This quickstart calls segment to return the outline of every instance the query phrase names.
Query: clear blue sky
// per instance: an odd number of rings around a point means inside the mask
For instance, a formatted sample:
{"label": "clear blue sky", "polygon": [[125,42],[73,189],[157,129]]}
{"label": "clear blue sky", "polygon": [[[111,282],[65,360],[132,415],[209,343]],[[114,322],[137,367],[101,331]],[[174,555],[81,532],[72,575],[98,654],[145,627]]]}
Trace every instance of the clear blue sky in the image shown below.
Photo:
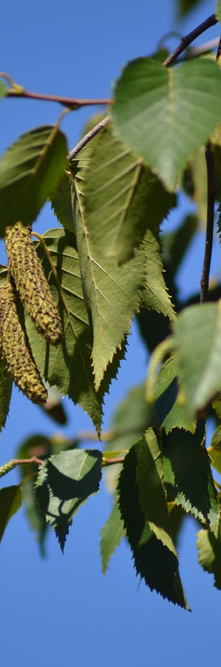
{"label": "clear blue sky", "polygon": [[[180,570],[187,598],[193,613],[184,612],[148,590],[143,583],[139,588],[128,547],[125,543],[116,551],[105,577],[101,574],[99,547],[99,532],[109,513],[111,502],[103,483],[100,494],[89,501],[74,519],[63,557],[54,534],[50,534],[47,543],[47,560],[42,560],[22,510],[11,520],[0,548],[0,660],[4,667],[19,665],[37,667],[68,665],[106,667],[117,665],[157,667],[161,665],[205,665],[219,657],[219,614],[221,595],[213,586],[212,577],[204,573],[198,565],[195,544],[196,523],[191,519],[186,523],[180,546]],[[161,36],[171,30],[187,33],[214,11],[214,2],[208,0],[181,25],[175,22],[175,3],[171,0],[128,0],[114,0],[110,3],[82,0],[78,3],[73,1],[41,0],[35,2],[8,0],[1,6],[1,24],[0,69],[8,72],[12,78],[30,90],[80,97],[106,97],[110,95],[111,84],[126,61],[154,51]],[[52,435],[57,429],[40,411],[15,390],[10,410],[10,417],[3,432],[0,445],[0,465],[11,458],[24,437],[39,432]],[[0,153],[22,132],[39,124],[55,122],[60,112],[59,106],[39,102],[7,99],[1,105]],[[123,396],[127,388],[145,379],[146,355],[134,326],[127,357],[106,401],[105,422],[106,427],[118,399]],[[180,274],[183,292],[188,293],[192,279],[196,289],[199,283],[203,241],[201,236]],[[68,116],[63,123],[70,149],[77,141],[83,124],[91,112],[83,110]],[[70,421],[64,432],[69,436],[91,425],[81,410],[66,402]],[[55,226],[55,219],[47,205],[39,218],[37,231]],[[217,246],[214,255],[213,272],[219,269],[219,255]],[[17,471],[4,479],[9,484],[18,483]],[[217,27],[208,32],[204,40],[219,36]],[[180,217],[166,224],[176,224]],[[0,261],[4,261],[3,249]],[[171,46],[177,45],[173,38]]]}

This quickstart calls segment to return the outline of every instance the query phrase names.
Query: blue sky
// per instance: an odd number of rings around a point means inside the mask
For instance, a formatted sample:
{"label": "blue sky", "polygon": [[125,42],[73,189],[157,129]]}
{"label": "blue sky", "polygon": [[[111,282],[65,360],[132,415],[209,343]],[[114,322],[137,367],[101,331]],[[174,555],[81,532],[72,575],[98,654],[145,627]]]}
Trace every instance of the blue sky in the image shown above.
{"label": "blue sky", "polygon": [[[117,549],[105,577],[101,573],[99,546],[99,532],[110,511],[111,501],[102,482],[100,493],[86,504],[75,517],[63,557],[53,534],[47,539],[47,560],[41,559],[38,548],[28,527],[23,509],[11,520],[0,548],[0,632],[1,662],[4,667],[51,665],[92,665],[110,667],[120,664],[158,667],[162,663],[182,667],[187,664],[205,665],[219,655],[216,642],[219,626],[220,593],[213,587],[212,577],[204,573],[198,565],[195,544],[196,523],[191,519],[186,523],[179,550],[181,575],[188,601],[193,610],[192,615],[180,610],[149,591],[142,582],[139,588],[130,552],[126,544]],[[73,1],[41,0],[35,2],[8,0],[1,8],[1,24],[0,69],[8,72],[14,80],[33,91],[80,97],[108,97],[114,80],[126,62],[139,56],[152,54],[163,34],[175,29],[182,34],[187,33],[214,11],[214,2],[207,0],[180,25],[175,22],[175,3],[171,0],[137,1],[114,0],[109,4],[84,0],[79,3]],[[14,389],[9,419],[3,432],[0,445],[0,465],[10,459],[24,438],[36,432],[52,435],[58,430],[39,410]],[[54,123],[61,110],[57,104],[7,99],[1,105],[0,154],[22,132],[41,123]],[[104,426],[107,427],[115,405],[128,388],[144,379],[146,367],[146,354],[134,325],[127,357],[106,401]],[[204,238],[200,235],[178,277],[184,294],[189,293],[192,282],[195,289],[199,285]],[[70,150],[77,141],[83,124],[92,111],[84,110],[68,115],[63,124]],[[92,428],[82,410],[65,401],[70,421],[64,432],[69,436],[84,428]],[[40,232],[56,225],[49,206],[45,206],[35,229]],[[216,243],[211,272],[220,271],[219,249]],[[218,36],[218,27],[214,27],[200,41]],[[18,483],[17,471],[4,479],[9,484]],[[179,212],[166,226],[177,224],[182,216]],[[173,38],[170,42],[172,48],[178,43]],[[4,261],[3,248],[0,261]]]}

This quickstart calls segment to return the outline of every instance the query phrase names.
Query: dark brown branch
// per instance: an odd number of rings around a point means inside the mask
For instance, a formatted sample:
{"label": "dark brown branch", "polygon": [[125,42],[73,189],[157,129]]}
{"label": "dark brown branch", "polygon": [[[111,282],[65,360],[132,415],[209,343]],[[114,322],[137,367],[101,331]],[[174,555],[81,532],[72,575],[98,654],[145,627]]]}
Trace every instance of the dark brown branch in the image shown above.
{"label": "dark brown branch", "polygon": [[181,42],[175,50],[166,59],[163,64],[164,66],[168,67],[177,60],[177,59],[190,44],[199,36],[204,32],[210,28],[218,23],[218,18],[217,20],[214,13],[202,23],[195,29],[188,34],[182,38]]}
{"label": "dark brown branch", "polygon": [[92,106],[107,105],[111,103],[112,99],[82,99],[72,98],[54,95],[44,94],[26,91],[25,89],[19,89],[17,87],[11,89],[6,93],[6,97],[12,97],[21,98],[32,99],[51,102],[56,102],[70,109],[75,110],[81,107],[86,106]]}
{"label": "dark brown branch", "polygon": [[205,149],[205,154],[207,169],[207,186],[208,190],[207,199],[207,214],[206,237],[204,259],[201,281],[200,282],[201,287],[200,298],[200,303],[207,302],[208,296],[209,276],[210,270],[212,251],[213,232],[214,214],[214,209],[216,189],[215,176],[215,172],[214,157],[211,148],[211,144],[209,141]]}

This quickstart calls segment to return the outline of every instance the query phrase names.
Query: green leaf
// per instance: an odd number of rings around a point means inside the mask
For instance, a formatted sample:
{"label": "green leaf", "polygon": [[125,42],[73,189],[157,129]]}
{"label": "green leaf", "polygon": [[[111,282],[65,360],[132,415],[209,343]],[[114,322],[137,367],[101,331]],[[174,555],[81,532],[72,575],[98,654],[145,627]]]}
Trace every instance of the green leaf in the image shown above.
{"label": "green leaf", "polygon": [[221,548],[220,529],[219,527],[218,538],[212,533],[208,530],[200,530],[198,534],[197,547],[199,553],[198,555],[199,563],[202,565],[203,569],[209,573],[214,573],[214,586],[219,590],[221,590]]}
{"label": "green leaf", "polygon": [[64,171],[56,188],[51,199],[51,206],[58,220],[63,226],[67,230],[75,234],[75,229],[74,225],[72,209],[71,186],[70,179],[65,171]]}
{"label": "green leaf", "polygon": [[51,196],[60,178],[66,164],[67,144],[65,136],[59,129],[57,125],[47,126],[38,127],[24,134],[4,153],[0,165],[0,211],[1,221],[0,236],[4,236],[6,225],[12,225],[19,220],[26,225],[33,222],[47,198]]}
{"label": "green leaf", "polygon": [[131,320],[134,314],[138,310],[141,296],[141,289],[144,285],[145,275],[145,259],[143,249],[136,250],[134,258],[122,266],[119,266],[116,257],[105,258],[100,256],[97,250],[93,249],[90,243],[90,237],[85,226],[82,193],[83,184],[81,181],[81,195],[77,181],[75,179],[76,195],[80,211],[77,217],[77,241],[83,289],[87,305],[91,314],[93,325],[93,346],[92,355],[96,390],[98,390],[108,365],[112,361],[117,349],[121,349],[123,338],[130,330]]}
{"label": "green leaf", "polygon": [[212,460],[212,464],[213,466],[218,472],[221,476],[221,426],[219,426],[213,435],[210,446],[208,449],[208,453],[210,456]]}
{"label": "green leaf", "polygon": [[126,534],[124,529],[123,522],[121,518],[119,507],[117,502],[115,502],[110,515],[103,527],[101,531],[100,549],[101,553],[102,571],[105,574],[109,564],[110,559],[114,552],[116,548],[120,544],[121,540]]}
{"label": "green leaf", "polygon": [[146,289],[143,293],[142,304],[148,309],[153,309],[167,317],[171,320],[175,319],[175,314],[167,288],[163,276],[163,266],[161,256],[161,248],[159,240],[150,230],[148,230],[143,241],[146,259]]}
{"label": "green leaf", "polygon": [[132,62],[124,69],[123,73],[116,86],[115,93],[115,100],[112,107],[112,118],[118,137],[137,153],[143,156],[151,168],[155,170],[169,191],[173,191],[189,157],[209,138],[220,119],[221,73],[217,64],[209,59],[201,59],[182,64],[177,68],[165,68],[159,62],[146,58],[141,58]]}
{"label": "green leaf", "polygon": [[9,412],[9,408],[11,399],[12,387],[13,382],[11,377],[7,371],[5,365],[4,360],[0,358],[0,432],[5,425],[7,417]]}
{"label": "green leaf", "polygon": [[41,510],[45,515],[47,521],[49,521],[57,536],[62,552],[64,549],[65,543],[73,517],[92,494],[98,493],[101,476],[102,453],[97,450],[83,451],[85,450],[74,450],[52,456],[41,466],[36,483],[36,492],[39,505]]}
{"label": "green leaf", "polygon": [[6,85],[3,83],[4,82],[0,80],[0,98],[5,96],[7,94],[7,90],[8,90]]}
{"label": "green leaf", "polygon": [[162,436],[164,479],[166,486],[178,505],[181,504],[186,512],[191,512],[197,518],[208,525],[211,530],[216,531],[219,519],[219,507],[217,501],[217,495],[212,477],[210,459],[205,446],[205,427],[204,422],[199,422],[194,435],[187,431],[175,429],[167,435],[163,432]]}
{"label": "green leaf", "polygon": [[64,403],[61,398],[61,397],[56,388],[57,387],[53,387],[47,386],[48,395],[47,402],[39,407],[46,415],[52,419],[58,424],[64,426],[66,425],[68,420],[66,412],[64,407]]}
{"label": "green leaf", "polygon": [[22,503],[22,489],[20,485],[16,485],[1,489],[0,490],[0,541],[2,540],[5,530],[10,519],[20,508]]}
{"label": "green leaf", "polygon": [[201,1],[202,0],[178,0],[177,4],[178,6],[178,16],[183,17],[189,12],[195,8]]}
{"label": "green leaf", "polygon": [[221,299],[216,304],[212,303],[200,304],[186,308],[177,318],[173,325],[174,333],[171,344],[175,348],[179,348],[178,362],[179,382],[182,392],[180,399],[185,406],[188,417],[193,418],[201,411],[206,408],[209,403],[221,389]]}
{"label": "green leaf", "polygon": [[177,558],[172,551],[163,545],[162,541],[158,539],[150,527],[141,508],[139,496],[139,488],[136,478],[136,474],[141,444],[133,446],[126,457],[122,471],[120,475],[118,487],[119,495],[119,506],[129,542],[132,549],[137,574],[144,578],[146,583],[152,591],[154,589],[170,601],[183,607],[189,609],[187,604],[179,575]]}
{"label": "green leaf", "polygon": [[135,247],[139,246],[147,228],[157,233],[159,225],[173,204],[173,198],[165,190],[160,182],[143,163],[142,159],[134,154],[113,135],[111,123],[99,133],[87,170],[84,191],[84,202],[85,224],[90,236],[90,243],[100,253],[106,256],[114,255],[122,263],[127,261],[133,256]]}
{"label": "green leaf", "polygon": [[137,482],[139,487],[141,507],[150,528],[159,540],[177,557],[176,551],[171,534],[171,529],[163,478],[163,464],[160,449],[156,435],[153,429],[148,429],[140,442],[141,446],[137,468]]}
{"label": "green leaf", "polygon": [[216,0],[215,13],[216,18],[221,22],[221,0]]}
{"label": "green leaf", "polygon": [[194,432],[196,427],[196,423],[187,418],[185,408],[177,402],[178,388],[178,355],[169,358],[161,368],[157,379],[156,396],[157,397],[156,404],[156,410],[160,423],[164,428],[167,433],[177,427]]}
{"label": "green leaf", "polygon": [[[75,244],[75,236],[60,229],[53,229],[46,232],[42,237],[50,256],[51,261],[56,270],[59,283],[59,289],[52,273],[50,265],[42,244],[38,243],[36,249],[41,260],[43,259],[43,267],[55,300],[59,307],[64,334],[60,345],[56,348],[48,344],[37,332],[31,319],[27,318],[26,324],[29,338],[35,360],[42,376],[52,385],[56,385],[62,395],[68,395],[75,404],[79,403],[92,419],[98,432],[100,432],[102,416],[102,404],[104,392],[107,391],[110,380],[109,374],[97,394],[95,390],[91,359],[93,340],[92,327],[83,297],[80,272],[79,259]],[[113,378],[119,364],[119,358],[113,360],[113,366],[110,370],[110,374]]]}

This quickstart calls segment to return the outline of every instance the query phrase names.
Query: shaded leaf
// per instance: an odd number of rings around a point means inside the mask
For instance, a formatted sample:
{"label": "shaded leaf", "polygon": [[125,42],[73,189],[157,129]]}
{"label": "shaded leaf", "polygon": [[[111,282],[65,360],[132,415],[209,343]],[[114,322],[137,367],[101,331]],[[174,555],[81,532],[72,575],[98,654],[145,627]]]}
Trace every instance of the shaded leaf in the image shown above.
{"label": "shaded leaf", "polygon": [[20,485],[11,486],[1,489],[0,490],[0,541],[1,541],[8,523],[11,517],[20,509],[22,502],[22,489]]}
{"label": "shaded leaf", "polygon": [[89,236],[85,225],[83,208],[82,183],[80,192],[79,185],[75,179],[76,194],[79,210],[77,217],[77,241],[83,290],[87,305],[91,314],[93,325],[93,346],[92,355],[96,390],[98,390],[105,373],[108,364],[112,362],[116,350],[121,348],[123,337],[129,333],[132,317],[139,307],[141,292],[145,278],[145,259],[143,249],[135,251],[135,256],[124,265],[120,267],[115,257],[103,258],[91,245]]}
{"label": "shaded leaf", "polygon": [[187,431],[175,429],[167,435],[163,432],[162,433],[164,480],[168,490],[177,503],[182,505],[186,512],[191,512],[204,523],[206,523],[213,531],[217,529],[219,518],[219,507],[217,501],[217,495],[212,477],[210,461],[205,445],[205,427],[204,422],[199,422],[194,435]]}
{"label": "shaded leaf", "polygon": [[80,507],[88,500],[89,496],[98,492],[101,475],[102,453],[97,450],[83,451],[85,450],[74,450],[50,457],[42,466],[39,472],[36,484],[36,493],[40,509],[45,515],[47,521],[49,521],[57,536],[62,551],[63,551],[73,516],[77,513]]}
{"label": "shaded leaf", "polygon": [[205,228],[207,220],[207,172],[205,154],[205,149],[202,145],[196,152],[193,157],[191,157],[188,163],[187,172],[191,180],[192,188],[191,199],[196,202],[198,219],[202,222]]}
{"label": "shaded leaf", "polygon": [[170,601],[183,607],[189,609],[183,591],[178,569],[178,563],[177,558],[173,552],[163,545],[162,541],[158,539],[150,527],[141,508],[139,497],[139,487],[136,480],[136,473],[141,444],[133,446],[125,459],[124,465],[121,473],[119,479],[118,489],[119,493],[119,506],[129,542],[132,549],[137,574],[144,578],[146,583],[152,591],[154,589]]}
{"label": "shaded leaf", "polygon": [[148,309],[153,309],[167,317],[172,321],[175,317],[175,313],[163,276],[163,265],[161,257],[161,247],[158,238],[149,230],[148,230],[143,241],[146,260],[146,290],[143,291],[142,304],[144,306]]}
{"label": "shaded leaf", "polygon": [[57,186],[53,193],[51,200],[51,206],[58,220],[63,226],[67,230],[75,234],[75,228],[73,218],[72,208],[71,187],[70,179],[65,171],[64,171]]}
{"label": "shaded leaf", "polygon": [[221,426],[219,426],[213,435],[208,452],[212,460],[212,464],[221,476]]}
{"label": "shaded leaf", "polygon": [[171,528],[164,485],[163,474],[163,464],[160,449],[156,435],[153,429],[148,429],[140,442],[141,446],[137,468],[137,481],[140,493],[140,504],[150,528],[159,540],[177,557],[176,551],[171,534]]}
{"label": "shaded leaf", "polygon": [[12,385],[13,384],[11,375],[7,372],[4,360],[0,357],[0,431],[5,425],[9,410],[10,402],[11,401]]}
{"label": "shaded leaf", "polygon": [[66,164],[67,146],[65,135],[59,129],[57,125],[38,127],[22,135],[15,143],[10,146],[1,159],[0,168],[0,215],[1,219],[0,230],[0,236],[3,237],[6,225],[12,225],[19,220],[27,225],[33,222],[46,200],[53,192]]}
{"label": "shaded leaf", "polygon": [[182,17],[183,17],[189,12],[197,6],[201,1],[202,0],[178,0],[178,2],[176,3],[178,6],[178,15]]}
{"label": "shaded leaf", "polygon": [[56,423],[63,426],[67,424],[67,416],[66,412],[64,408],[64,404],[56,388],[57,387],[48,387],[47,389],[48,393],[48,397],[46,403],[39,407],[41,408],[46,415],[53,419]]}
{"label": "shaded leaf", "polygon": [[198,555],[198,559],[200,564],[204,570],[214,575],[214,586],[219,590],[221,590],[221,547],[220,530],[220,526],[219,528],[217,537],[212,533],[208,530],[200,530],[197,536],[198,538],[197,543]]}
{"label": "shaded leaf", "polygon": [[169,358],[161,368],[157,379],[156,396],[157,398],[155,407],[160,423],[164,428],[167,433],[176,427],[185,429],[194,432],[197,424],[187,417],[185,407],[181,405],[177,402],[178,388],[178,368],[177,355]]}
{"label": "shaded leaf", "polygon": [[90,243],[99,253],[109,257],[115,255],[119,262],[125,262],[133,256],[135,247],[139,245],[147,228],[157,233],[162,220],[168,213],[173,204],[173,198],[163,187],[161,183],[144,164],[142,159],[136,156],[114,136],[110,123],[99,134],[87,169],[84,190],[84,204],[85,224],[90,236]]}
{"label": "shaded leaf", "polygon": [[113,554],[116,548],[120,544],[121,540],[125,535],[125,531],[121,517],[119,507],[116,501],[109,516],[101,531],[100,548],[101,553],[102,571],[105,575],[111,557]]}
{"label": "shaded leaf", "polygon": [[177,68],[165,68],[159,62],[146,58],[140,58],[128,64],[125,69],[115,88],[115,100],[113,104],[111,115],[118,137],[145,159],[150,166],[155,170],[169,191],[173,191],[190,155],[209,138],[220,119],[221,73],[217,64],[209,59],[201,59],[182,64]]}

